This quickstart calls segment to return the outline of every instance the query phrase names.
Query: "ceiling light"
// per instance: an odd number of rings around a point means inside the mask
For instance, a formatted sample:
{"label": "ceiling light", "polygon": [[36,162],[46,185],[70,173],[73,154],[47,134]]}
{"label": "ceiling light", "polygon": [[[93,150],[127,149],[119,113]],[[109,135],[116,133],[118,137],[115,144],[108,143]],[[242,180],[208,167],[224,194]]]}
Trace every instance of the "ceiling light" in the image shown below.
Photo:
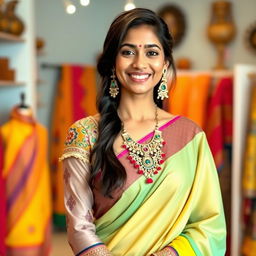
{"label": "ceiling light", "polygon": [[126,11],[131,10],[137,7],[135,5],[133,1],[134,0],[127,0],[126,5],[125,3],[124,10]]}
{"label": "ceiling light", "polygon": [[74,14],[76,10],[76,9],[75,5],[74,5],[70,3],[70,5],[69,3],[66,7],[66,12],[69,14]]}
{"label": "ceiling light", "polygon": [[80,0],[80,4],[83,6],[88,6],[90,4],[90,0]]}

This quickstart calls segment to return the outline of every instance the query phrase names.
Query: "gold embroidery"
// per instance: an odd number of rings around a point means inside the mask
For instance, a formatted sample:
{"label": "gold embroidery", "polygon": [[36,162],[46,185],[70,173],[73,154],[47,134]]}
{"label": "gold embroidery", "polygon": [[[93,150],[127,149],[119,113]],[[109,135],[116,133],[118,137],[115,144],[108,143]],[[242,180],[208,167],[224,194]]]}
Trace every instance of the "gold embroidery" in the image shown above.
{"label": "gold embroidery", "polygon": [[91,249],[88,251],[87,251],[83,254],[81,255],[84,256],[96,256],[94,255],[101,256],[111,256],[111,254],[109,250],[108,250],[106,246],[99,246],[95,247]]}
{"label": "gold embroidery", "polygon": [[74,157],[82,160],[87,163],[89,162],[89,156],[91,149],[94,145],[97,139],[98,135],[98,131],[97,124],[92,117],[88,117],[80,120],[74,123],[69,129],[67,137],[65,142],[65,146],[63,154],[59,159],[61,161],[69,157]]}
{"label": "gold embroidery", "polygon": [[178,256],[174,250],[171,249],[173,248],[164,248],[164,249],[158,252],[156,252],[150,255],[155,256]]}
{"label": "gold embroidery", "polygon": [[63,154],[59,159],[59,161],[63,161],[65,158],[74,157],[79,159],[85,162],[86,163],[90,162],[89,161],[89,152],[87,152],[84,150],[80,148],[72,147],[67,147],[69,148],[65,148]]}

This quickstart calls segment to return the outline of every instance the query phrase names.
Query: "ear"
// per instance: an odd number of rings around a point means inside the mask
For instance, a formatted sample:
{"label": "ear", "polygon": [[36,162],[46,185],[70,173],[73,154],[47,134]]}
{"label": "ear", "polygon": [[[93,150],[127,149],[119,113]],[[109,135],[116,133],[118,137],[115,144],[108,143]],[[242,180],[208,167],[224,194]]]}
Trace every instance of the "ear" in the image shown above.
{"label": "ear", "polygon": [[164,69],[165,67],[168,71],[169,65],[170,64],[168,60],[165,60],[164,65]]}

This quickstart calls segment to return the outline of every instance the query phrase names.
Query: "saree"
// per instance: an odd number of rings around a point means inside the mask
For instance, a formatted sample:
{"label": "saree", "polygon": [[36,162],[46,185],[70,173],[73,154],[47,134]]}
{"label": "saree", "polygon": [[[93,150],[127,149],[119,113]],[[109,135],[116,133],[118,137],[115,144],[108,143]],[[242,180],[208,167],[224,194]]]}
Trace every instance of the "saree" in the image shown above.
{"label": "saree", "polygon": [[53,192],[53,201],[54,223],[56,227],[63,228],[65,225],[65,213],[63,201],[63,186],[62,177],[63,175],[61,166],[58,161],[59,156],[63,150],[63,146],[66,135],[66,131],[72,123],[81,118],[88,115],[92,115],[96,113],[96,108],[95,104],[96,100],[96,76],[95,67],[80,65],[70,65],[66,64],[62,66],[60,82],[59,80],[56,96],[54,111],[52,119],[50,154],[50,161],[52,174]]}
{"label": "saree", "polygon": [[[89,156],[92,148],[97,138],[97,123],[91,116],[77,122],[70,128],[62,157],[64,167],[65,201],[67,216],[67,222],[68,238],[75,255],[102,255],[97,252],[110,251],[105,255],[124,256],[143,256],[161,252],[169,246],[175,251],[176,255],[185,256],[221,256],[225,255],[226,232],[225,221],[218,177],[212,156],[210,152],[204,132],[193,122],[184,117],[177,116],[159,128],[166,143],[163,147],[163,151],[166,155],[160,173],[153,176],[154,182],[150,184],[145,183],[145,177],[137,173],[135,167],[129,163],[127,149],[121,152],[116,156],[127,172],[127,179],[124,187],[115,191],[112,198],[104,197],[101,192],[99,180],[95,180],[95,188],[90,188],[88,184],[90,169]],[[151,132],[137,142],[141,143],[148,142],[155,133]]]}
{"label": "saree", "polygon": [[244,228],[244,238],[242,246],[242,251],[245,256],[254,256],[256,249],[256,77],[252,81],[250,105],[249,109],[249,113],[246,143],[243,171],[242,187],[243,187],[243,200],[244,208],[243,206]]}
{"label": "saree", "polygon": [[0,131],[3,139],[4,148],[3,171],[3,177],[5,181],[7,225],[7,232],[5,240],[8,256],[23,256],[27,255],[34,256],[49,255],[50,248],[51,218],[51,206],[50,185],[49,172],[47,162],[47,133],[45,128],[34,120],[31,113],[24,114],[17,108],[13,108],[11,115],[11,119],[1,127]]}

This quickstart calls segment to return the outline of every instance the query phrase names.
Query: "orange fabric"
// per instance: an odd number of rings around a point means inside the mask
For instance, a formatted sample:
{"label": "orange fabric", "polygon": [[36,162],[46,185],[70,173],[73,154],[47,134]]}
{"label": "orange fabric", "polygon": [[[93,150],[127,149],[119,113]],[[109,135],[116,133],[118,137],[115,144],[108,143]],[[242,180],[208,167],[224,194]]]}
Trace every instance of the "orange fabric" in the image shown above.
{"label": "orange fabric", "polygon": [[187,117],[191,119],[197,123],[201,128],[205,128],[206,109],[209,92],[210,84],[210,76],[208,75],[199,75],[192,78],[189,96],[189,105],[187,113]]}
{"label": "orange fabric", "polygon": [[[63,188],[63,178],[62,167],[58,160],[63,150],[63,146],[66,138],[66,133],[70,125],[77,120],[87,116],[96,114],[96,76],[95,67],[76,65],[70,65],[66,64],[62,66],[61,75],[56,96],[55,107],[52,122],[51,156],[51,167],[53,174],[54,206],[54,213],[58,215],[64,216],[64,206],[63,199],[64,195]],[[59,225],[64,227],[64,224]]]}
{"label": "orange fabric", "polygon": [[170,92],[168,105],[169,107],[169,112],[176,115],[181,115],[185,116],[189,118],[198,124],[201,128],[205,128],[206,109],[209,92],[210,84],[211,79],[209,75],[205,74],[195,75],[178,75],[177,78],[176,84]]}
{"label": "orange fabric", "polygon": [[172,114],[177,115],[181,115],[186,116],[188,107],[186,103],[187,100],[189,96],[190,86],[190,76],[182,75],[178,75],[177,78],[175,86],[170,90],[169,101],[169,109]]}
{"label": "orange fabric", "polygon": [[0,220],[0,255],[6,255],[6,247],[5,243],[6,231],[6,204],[5,185],[5,181],[3,177],[3,166],[4,150],[1,135],[0,133],[0,196]]}
{"label": "orange fabric", "polygon": [[71,74],[71,70],[69,66],[64,65],[62,71],[62,76],[59,82],[57,90],[57,94],[55,102],[55,107],[53,116],[52,121],[52,131],[51,148],[50,146],[51,154],[51,163],[53,185],[54,202],[53,206],[54,208],[54,212],[60,213],[64,213],[64,207],[60,197],[63,195],[62,168],[58,162],[58,158],[63,148],[63,144],[65,140],[66,136],[66,132],[65,132],[73,121],[72,115],[73,111],[72,97],[72,87],[70,86]]}

